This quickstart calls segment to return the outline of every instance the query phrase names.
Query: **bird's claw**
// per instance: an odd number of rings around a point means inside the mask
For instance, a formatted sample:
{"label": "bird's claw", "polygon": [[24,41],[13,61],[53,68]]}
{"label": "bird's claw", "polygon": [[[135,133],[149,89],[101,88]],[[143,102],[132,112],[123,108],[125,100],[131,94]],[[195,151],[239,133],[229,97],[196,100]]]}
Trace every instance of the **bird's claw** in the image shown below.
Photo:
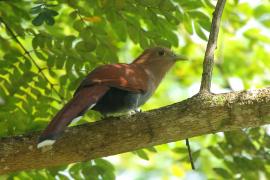
{"label": "bird's claw", "polygon": [[135,109],[130,111],[129,110],[128,115],[130,115],[130,116],[135,114],[138,113],[142,112],[142,110],[140,109]]}

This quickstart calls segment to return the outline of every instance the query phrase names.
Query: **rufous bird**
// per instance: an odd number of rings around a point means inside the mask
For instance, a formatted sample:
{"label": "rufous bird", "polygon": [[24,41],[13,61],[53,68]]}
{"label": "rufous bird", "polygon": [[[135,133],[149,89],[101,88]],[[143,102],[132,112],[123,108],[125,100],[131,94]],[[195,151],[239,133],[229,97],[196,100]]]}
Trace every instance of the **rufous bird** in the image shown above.
{"label": "rufous bird", "polygon": [[175,63],[178,60],[186,60],[187,58],[181,55],[174,54],[170,49],[162,47],[155,47],[146,50],[130,64],[109,64],[98,67],[88,74],[86,78],[81,83],[75,92],[73,98],[57,113],[39,138],[38,148],[45,146],[52,145],[70,123],[79,117],[81,117],[87,110],[91,109],[99,112],[103,115],[126,112],[135,110],[142,105],[151,97],[165,75]]}

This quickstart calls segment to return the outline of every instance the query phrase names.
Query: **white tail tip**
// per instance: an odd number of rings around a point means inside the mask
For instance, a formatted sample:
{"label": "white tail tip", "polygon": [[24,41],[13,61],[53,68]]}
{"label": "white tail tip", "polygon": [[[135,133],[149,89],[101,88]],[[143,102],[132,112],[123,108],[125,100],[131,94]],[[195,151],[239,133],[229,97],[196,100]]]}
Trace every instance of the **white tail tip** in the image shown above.
{"label": "white tail tip", "polygon": [[46,146],[52,146],[55,142],[55,140],[53,140],[47,139],[49,140],[45,140],[39,143],[38,142],[37,148],[39,149]]}
{"label": "white tail tip", "polygon": [[74,124],[77,123],[83,116],[79,116],[75,118],[72,120],[73,125]]}

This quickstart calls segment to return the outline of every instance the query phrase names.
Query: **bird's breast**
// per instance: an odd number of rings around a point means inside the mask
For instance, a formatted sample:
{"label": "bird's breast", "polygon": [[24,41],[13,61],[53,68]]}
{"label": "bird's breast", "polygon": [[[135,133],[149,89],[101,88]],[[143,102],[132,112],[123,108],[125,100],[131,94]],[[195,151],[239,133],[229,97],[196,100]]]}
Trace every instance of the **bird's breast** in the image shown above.
{"label": "bird's breast", "polygon": [[99,111],[101,113],[105,115],[110,114],[127,112],[128,111],[137,109],[137,108],[143,104],[149,99],[152,94],[153,93],[149,91],[144,93],[136,93],[116,88],[111,88],[97,103],[93,108],[93,110]]}

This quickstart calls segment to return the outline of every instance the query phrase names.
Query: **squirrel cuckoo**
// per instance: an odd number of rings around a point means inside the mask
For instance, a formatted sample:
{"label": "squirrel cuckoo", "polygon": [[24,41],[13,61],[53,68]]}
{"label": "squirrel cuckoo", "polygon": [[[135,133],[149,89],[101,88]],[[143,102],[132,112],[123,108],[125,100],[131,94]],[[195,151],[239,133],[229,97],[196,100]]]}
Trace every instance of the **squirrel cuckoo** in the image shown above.
{"label": "squirrel cuckoo", "polygon": [[130,111],[136,109],[147,101],[157,88],[164,76],[174,64],[178,60],[187,60],[184,56],[174,54],[170,49],[162,47],[156,47],[147,49],[137,58],[130,64],[111,64],[98,67],[88,74],[86,78],[81,83],[75,92],[73,97],[55,116],[41,135],[39,139],[38,148],[45,146],[52,145],[59,136],[71,122],[81,116],[89,109],[98,111],[102,114],[105,115]]}

